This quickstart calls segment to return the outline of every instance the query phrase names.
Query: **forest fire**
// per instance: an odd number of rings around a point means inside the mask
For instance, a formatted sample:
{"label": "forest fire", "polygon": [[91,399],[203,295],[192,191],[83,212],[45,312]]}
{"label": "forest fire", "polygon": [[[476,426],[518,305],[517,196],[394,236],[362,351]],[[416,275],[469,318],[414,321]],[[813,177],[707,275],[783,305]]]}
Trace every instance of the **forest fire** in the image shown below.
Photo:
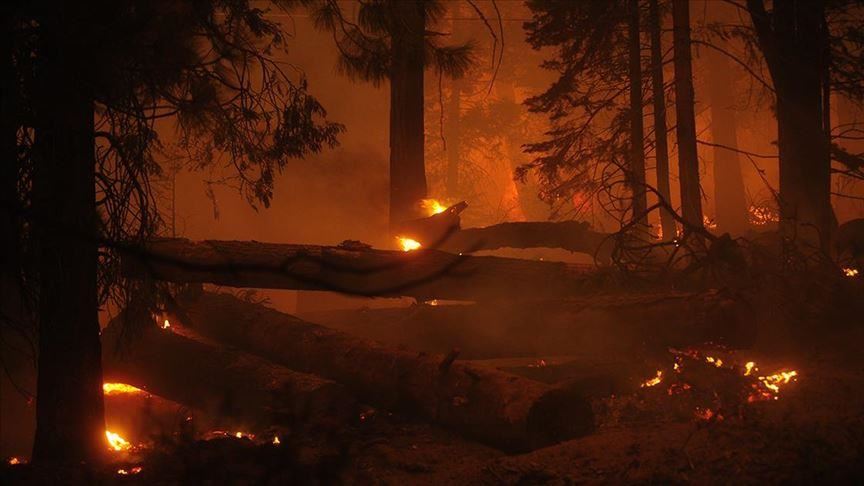
{"label": "forest fire", "polygon": [[864,484],[864,352],[864,93],[864,0],[318,0],[67,2],[8,2],[0,27],[0,168],[0,484],[275,484],[715,484]]}
{"label": "forest fire", "polygon": [[396,239],[402,251],[405,252],[413,251],[422,247],[421,243],[411,238],[399,236]]}

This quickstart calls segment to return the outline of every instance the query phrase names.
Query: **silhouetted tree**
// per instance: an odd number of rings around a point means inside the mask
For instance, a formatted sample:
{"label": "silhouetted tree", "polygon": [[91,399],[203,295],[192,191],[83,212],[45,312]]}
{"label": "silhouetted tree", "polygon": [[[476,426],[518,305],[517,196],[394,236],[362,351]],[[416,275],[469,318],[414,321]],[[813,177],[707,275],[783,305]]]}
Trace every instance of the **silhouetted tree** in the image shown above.
{"label": "silhouetted tree", "polygon": [[438,74],[456,78],[460,78],[471,63],[471,45],[466,43],[449,46],[440,44],[441,34],[431,29],[445,11],[444,4],[438,0],[383,0],[357,1],[357,19],[347,14],[343,5],[333,0],[301,0],[311,10],[317,26],[332,32],[341,55],[339,66],[343,72],[356,79],[372,82],[377,85],[388,79],[390,83],[390,219],[391,225],[422,216],[420,200],[426,197],[427,188],[424,155],[424,70],[432,66]]}
{"label": "silhouetted tree", "polygon": [[306,93],[305,81],[290,78],[269,54],[283,42],[280,27],[246,1],[207,2],[158,0],[121,2],[98,1],[85,6],[72,2],[30,2],[18,5],[5,18],[13,39],[13,64],[27,108],[15,111],[16,148],[23,161],[17,177],[17,202],[27,219],[20,237],[35,253],[37,264],[24,275],[38,296],[38,362],[37,429],[33,455],[34,462],[98,463],[105,450],[100,344],[97,307],[110,297],[125,298],[136,285],[119,280],[112,244],[139,240],[155,234],[159,223],[148,182],[160,169],[156,159],[161,147],[155,121],[175,121],[183,149],[195,154],[197,167],[223,161],[235,168],[240,188],[249,200],[269,205],[275,175],[290,157],[300,157],[333,144],[342,127],[325,121],[322,105]]}
{"label": "silhouetted tree", "polygon": [[694,109],[695,103],[695,96],[693,87],[692,58],[690,32],[689,0],[672,0],[673,8],[673,46],[674,54],[676,125],[682,216],[689,225],[701,229],[703,225],[700,184]]}

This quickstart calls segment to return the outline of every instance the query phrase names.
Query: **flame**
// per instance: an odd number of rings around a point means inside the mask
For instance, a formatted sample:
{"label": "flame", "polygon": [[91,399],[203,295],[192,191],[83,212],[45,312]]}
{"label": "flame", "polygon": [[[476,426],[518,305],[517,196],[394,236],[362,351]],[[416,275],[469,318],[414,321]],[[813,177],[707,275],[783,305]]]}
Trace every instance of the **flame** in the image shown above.
{"label": "flame", "polygon": [[117,474],[120,475],[134,475],[139,473],[142,471],[142,467],[138,466],[137,466],[127,470],[122,468],[117,470]]}
{"label": "flame", "polygon": [[711,357],[712,356],[708,356],[705,358],[707,362],[713,364],[717,367],[719,368],[723,366],[723,363],[722,359]]}
{"label": "flame", "polygon": [[656,376],[646,381],[639,386],[643,388],[648,387],[652,387],[660,383],[661,383],[663,374],[661,370],[656,371]]}
{"label": "flame", "polygon": [[123,451],[131,449],[132,445],[117,433],[106,430],[105,434],[108,441],[111,449],[115,451]]}
{"label": "flame", "polygon": [[758,371],[758,368],[755,367],[755,362],[751,361],[745,363],[745,369],[744,376],[750,376],[751,374],[754,370]]}
{"label": "flame", "polygon": [[277,445],[281,444],[281,442],[278,436],[274,436],[274,438],[272,442],[272,444]]}
{"label": "flame", "polygon": [[439,305],[439,301],[437,299],[433,299],[429,301],[424,302],[426,303],[425,304],[432,306],[437,306]]}
{"label": "flame", "polygon": [[103,383],[103,391],[105,395],[130,394],[136,394],[143,393],[145,391],[133,386],[123,383]]}
{"label": "flame", "polygon": [[432,216],[446,211],[448,207],[444,205],[440,202],[438,200],[429,198],[421,200],[420,204],[421,208],[427,212],[427,216]]}
{"label": "flame", "polygon": [[171,325],[168,319],[164,319],[164,320],[161,326],[160,325],[161,329],[168,329],[172,326]]}
{"label": "flame", "polygon": [[715,220],[714,219],[707,216],[703,215],[703,226],[708,229],[715,229],[717,228],[717,224]]}
{"label": "flame", "polygon": [[420,242],[410,238],[398,236],[396,238],[403,252],[407,252],[419,249],[422,246]]}
{"label": "flame", "polygon": [[[708,408],[703,409],[701,408],[696,408],[694,411],[694,417],[700,420],[709,421],[716,416],[715,412],[712,409]],[[717,415],[718,420],[721,418]]]}
{"label": "flame", "polygon": [[234,434],[234,436],[239,439],[245,438],[250,439],[254,439],[255,435],[250,433],[242,432],[239,431]]}
{"label": "flame", "polygon": [[771,375],[758,377],[758,379],[762,384],[766,388],[775,394],[774,400],[780,398],[775,395],[779,394],[781,385],[787,384],[798,375],[797,371],[794,370],[790,371],[782,371]]}
{"label": "flame", "polygon": [[754,225],[761,226],[780,221],[779,220],[779,216],[776,210],[767,206],[761,206],[751,205],[748,210],[749,214],[749,222]]}
{"label": "flame", "polygon": [[16,465],[23,464],[25,461],[17,457],[13,456],[8,460],[8,464],[11,465]]}
{"label": "flame", "polygon": [[859,273],[858,269],[852,268],[843,268],[844,277],[845,276],[850,278],[855,277],[860,274]]}

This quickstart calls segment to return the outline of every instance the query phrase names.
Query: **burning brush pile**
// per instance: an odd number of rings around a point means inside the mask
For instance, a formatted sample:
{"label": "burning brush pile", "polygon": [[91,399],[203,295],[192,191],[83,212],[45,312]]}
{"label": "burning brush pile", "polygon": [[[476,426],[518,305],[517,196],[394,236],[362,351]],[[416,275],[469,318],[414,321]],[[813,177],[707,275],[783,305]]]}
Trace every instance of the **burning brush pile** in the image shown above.
{"label": "burning brush pile", "polygon": [[655,374],[641,383],[639,392],[630,395],[606,397],[599,401],[598,422],[603,426],[610,427],[636,423],[647,420],[678,421],[690,419],[699,422],[717,422],[729,419],[744,419],[754,404],[778,400],[794,386],[800,377],[798,370],[780,367],[769,371],[760,369],[756,362],[745,358],[736,352],[717,345],[706,345],[684,349],[670,349],[669,364],[658,369]]}

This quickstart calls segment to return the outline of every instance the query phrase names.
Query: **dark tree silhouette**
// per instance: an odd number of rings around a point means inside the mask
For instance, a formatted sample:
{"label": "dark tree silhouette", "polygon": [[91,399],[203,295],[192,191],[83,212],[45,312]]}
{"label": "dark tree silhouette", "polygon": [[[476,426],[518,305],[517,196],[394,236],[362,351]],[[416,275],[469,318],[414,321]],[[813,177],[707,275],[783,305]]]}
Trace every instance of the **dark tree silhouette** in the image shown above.
{"label": "dark tree silhouette", "polygon": [[680,180],[682,217],[693,227],[702,228],[703,222],[699,176],[699,167],[694,113],[695,99],[693,84],[690,30],[689,0],[673,0],[673,40],[675,83],[676,128],[678,147],[679,179]]}
{"label": "dark tree silhouette", "polygon": [[268,53],[282,45],[281,29],[247,1],[203,2],[158,0],[123,2],[99,1],[86,7],[70,2],[31,2],[19,5],[4,16],[4,35],[12,38],[12,52],[4,51],[4,67],[11,65],[20,84],[21,108],[3,112],[4,127],[15,127],[15,146],[21,162],[16,175],[16,197],[3,212],[25,217],[17,242],[35,254],[37,265],[21,269],[22,277],[37,295],[38,355],[37,431],[33,454],[34,463],[99,463],[105,444],[97,306],[110,297],[121,299],[134,289],[120,279],[112,242],[141,240],[154,234],[160,226],[148,181],[161,170],[156,160],[162,147],[154,125],[157,120],[176,121],[182,149],[195,154],[197,167],[223,160],[235,168],[240,188],[249,200],[269,204],[275,175],[290,157],[299,157],[334,144],[342,127],[325,121],[322,105],[306,93],[305,82],[284,72]]}
{"label": "dark tree silhouette", "polygon": [[632,193],[632,217],[647,228],[647,194],[645,178],[644,130],[641,53],[640,30],[640,11],[639,0],[628,0],[628,75],[629,79],[630,129],[629,183]]}
{"label": "dark tree silhouette", "polygon": [[353,78],[378,84],[388,79],[390,83],[390,226],[422,216],[420,201],[425,198],[427,189],[424,156],[424,69],[433,67],[439,75],[460,78],[472,62],[472,48],[470,44],[444,45],[438,41],[442,34],[431,29],[445,12],[444,4],[438,0],[377,0],[357,2],[358,11],[356,21],[345,11],[347,7],[333,0],[302,0],[301,3],[310,9],[318,27],[332,32],[340,54],[340,69]]}

